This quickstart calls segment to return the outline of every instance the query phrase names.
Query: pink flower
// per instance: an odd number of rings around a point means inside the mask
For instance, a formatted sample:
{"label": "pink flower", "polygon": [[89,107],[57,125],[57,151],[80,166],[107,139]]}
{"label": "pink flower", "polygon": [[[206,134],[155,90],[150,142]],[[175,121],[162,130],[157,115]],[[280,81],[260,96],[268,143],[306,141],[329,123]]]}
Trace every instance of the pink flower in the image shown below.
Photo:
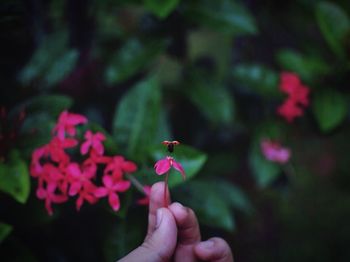
{"label": "pink flower", "polygon": [[184,180],[186,178],[184,170],[180,163],[176,162],[173,157],[167,156],[166,158],[159,160],[156,162],[154,167],[156,172],[158,175],[162,175],[168,172],[170,169],[172,167],[181,173],[181,174]]}
{"label": "pink flower", "polygon": [[263,139],[261,142],[261,150],[263,154],[267,160],[281,164],[284,164],[288,162],[290,158],[291,154],[291,153],[290,149],[282,147],[280,143],[272,141],[268,139]]}
{"label": "pink flower", "polygon": [[104,175],[102,179],[103,179],[103,181],[104,187],[100,187],[95,190],[95,196],[100,198],[108,195],[108,200],[110,205],[114,211],[118,211],[120,207],[120,202],[118,194],[115,192],[124,192],[129,189],[130,185],[130,181],[121,180],[115,181],[112,177],[108,175]]}
{"label": "pink flower", "polygon": [[48,187],[45,189],[43,187],[39,187],[37,190],[36,194],[39,199],[41,199],[45,200],[45,207],[49,214],[50,215],[54,214],[51,206],[52,203],[62,203],[68,200],[68,198],[66,195],[58,194],[55,193],[57,187],[56,184],[52,183],[50,183],[46,186]]}
{"label": "pink flower", "polygon": [[43,170],[42,163],[41,165],[40,161],[46,153],[47,154],[46,146],[42,146],[42,147],[37,148],[33,151],[32,156],[32,158],[30,168],[30,172],[31,176],[36,177],[40,176],[42,174]]}
{"label": "pink flower", "polygon": [[302,116],[304,112],[303,106],[305,107],[309,105],[309,100],[308,96],[310,91],[308,87],[303,85],[302,84],[297,74],[290,72],[282,72],[280,78],[280,90],[288,95],[288,97],[282,105],[277,109],[277,113],[286,119],[290,123],[297,117]]}
{"label": "pink flower", "polygon": [[89,187],[92,183],[90,179],[94,177],[95,173],[88,171],[92,171],[89,169],[85,169],[87,170],[82,171],[77,163],[73,163],[69,164],[66,170],[68,177],[69,175],[70,183],[69,196],[74,196],[80,192],[84,187]]}
{"label": "pink flower", "polygon": [[90,148],[94,150],[97,154],[98,155],[103,155],[104,151],[104,147],[102,143],[106,138],[104,134],[100,132],[98,132],[95,134],[94,134],[89,130],[85,133],[85,137],[86,141],[81,145],[81,149],[80,151],[82,155],[83,155],[87,154]]}
{"label": "pink flower", "polygon": [[79,142],[75,139],[71,138],[60,139],[56,137],[54,137],[47,145],[47,152],[50,156],[52,160],[53,161],[59,163],[68,163],[70,159],[68,155],[65,151],[65,149],[71,148],[77,145],[78,143]]}
{"label": "pink flower", "polygon": [[70,135],[70,136],[74,136],[76,134],[76,130],[75,126],[79,124],[83,124],[87,122],[87,118],[85,116],[77,114],[70,113],[67,111],[63,111],[60,115],[57,123],[53,130],[53,132],[57,132],[57,137],[62,140],[65,138],[66,133]]}
{"label": "pink flower", "polygon": [[125,160],[124,157],[120,156],[114,156],[107,165],[104,171],[104,175],[112,175],[113,178],[118,180],[122,178],[123,172],[128,173],[136,172],[137,168],[136,164],[130,161]]}
{"label": "pink flower", "polygon": [[280,115],[285,118],[287,122],[292,123],[295,118],[303,115],[303,110],[299,107],[297,105],[292,99],[287,99],[282,105],[278,107],[277,112]]}
{"label": "pink flower", "polygon": [[140,205],[148,205],[150,200],[151,186],[145,185],[143,188],[145,195],[145,197],[137,200],[137,203]]}
{"label": "pink flower", "polygon": [[78,211],[79,211],[85,200],[89,203],[92,204],[96,203],[98,200],[94,194],[97,188],[94,184],[90,183],[86,183],[79,193],[79,196],[76,202],[76,207]]}

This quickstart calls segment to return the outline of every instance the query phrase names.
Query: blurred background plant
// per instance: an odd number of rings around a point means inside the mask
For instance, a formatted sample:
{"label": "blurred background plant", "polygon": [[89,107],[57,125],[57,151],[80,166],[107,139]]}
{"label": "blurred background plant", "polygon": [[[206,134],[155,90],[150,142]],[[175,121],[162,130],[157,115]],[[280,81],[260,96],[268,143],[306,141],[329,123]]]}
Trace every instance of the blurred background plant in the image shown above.
{"label": "blurred background plant", "polygon": [[[179,174],[171,175],[170,185],[173,199],[193,208],[199,217],[204,238],[215,235],[224,237],[231,244],[237,261],[349,261],[350,224],[346,221],[350,214],[350,179],[348,159],[350,153],[349,130],[350,32],[350,2],[346,0],[331,1],[210,0],[133,0],[125,1],[95,0],[64,1],[58,0],[5,0],[0,3],[1,48],[0,173],[0,252],[2,261],[114,261],[134,248],[142,241],[147,223],[147,209],[136,203],[143,196],[134,188],[121,196],[121,209],[115,213],[105,203],[83,206],[78,213],[73,200],[56,207],[52,217],[47,214],[43,202],[36,197],[37,180],[30,178],[29,167],[33,150],[49,142],[52,130],[60,113],[65,110],[85,115],[89,120],[88,129],[106,135],[105,148],[108,155],[121,155],[137,164],[138,168],[134,175],[142,184],[149,185],[160,179],[153,170],[154,161],[164,157],[166,152],[160,143],[164,140],[176,139],[183,143],[176,149],[175,158],[184,166],[188,179],[184,184]],[[286,103],[292,98],[282,80],[285,71],[297,78],[299,88],[292,94],[300,98],[302,89],[304,96],[299,105]],[[285,114],[296,115],[291,120]],[[281,115],[281,105],[285,106]]]}

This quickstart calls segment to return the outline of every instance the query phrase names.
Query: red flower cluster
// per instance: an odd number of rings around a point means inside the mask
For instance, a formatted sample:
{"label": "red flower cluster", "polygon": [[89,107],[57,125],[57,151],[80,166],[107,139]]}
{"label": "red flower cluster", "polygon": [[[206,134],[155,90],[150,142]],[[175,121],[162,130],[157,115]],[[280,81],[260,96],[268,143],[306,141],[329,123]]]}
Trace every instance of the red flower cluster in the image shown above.
{"label": "red flower cluster", "polygon": [[277,113],[286,119],[290,124],[297,116],[302,116],[304,112],[302,107],[306,107],[309,105],[309,101],[308,97],[309,93],[309,88],[303,85],[300,80],[298,76],[294,73],[290,72],[282,72],[280,78],[281,78],[280,85],[280,90],[288,95],[288,97],[282,105],[277,109]]}
{"label": "red flower cluster", "polygon": [[[65,202],[71,197],[77,196],[76,203],[77,211],[81,208],[82,204],[86,201],[91,204],[96,203],[100,197],[107,197],[110,205],[114,211],[118,211],[120,207],[120,203],[118,193],[127,191],[130,186],[130,181],[124,179],[123,175],[126,173],[131,173],[136,171],[137,167],[133,162],[125,160],[123,156],[105,156],[103,143],[105,136],[101,132],[94,133],[89,130],[85,132],[85,139],[80,145],[80,151],[82,155],[87,157],[81,163],[75,162],[66,151],[79,145],[79,141],[76,137],[76,125],[87,123],[87,119],[83,115],[74,114],[64,111],[60,115],[57,123],[53,130],[53,137],[50,142],[34,150],[31,163],[30,172],[33,177],[38,179],[38,187],[36,193],[39,199],[45,200],[45,206],[50,216],[53,213],[52,204]],[[97,172],[98,166],[104,166],[102,178],[97,177]],[[100,187],[96,184],[100,182]]]}

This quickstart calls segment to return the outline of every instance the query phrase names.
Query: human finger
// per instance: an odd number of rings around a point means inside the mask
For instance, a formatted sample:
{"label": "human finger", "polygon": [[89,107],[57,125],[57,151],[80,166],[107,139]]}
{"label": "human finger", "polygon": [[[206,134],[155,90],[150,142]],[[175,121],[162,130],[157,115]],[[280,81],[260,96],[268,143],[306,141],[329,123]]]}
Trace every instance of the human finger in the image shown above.
{"label": "human finger", "polygon": [[221,238],[214,237],[206,241],[201,242],[196,245],[195,244],[194,251],[195,253],[198,258],[204,261],[219,262],[233,262],[233,256],[230,248],[226,241]]}
{"label": "human finger", "polygon": [[165,183],[163,182],[158,182],[153,185],[151,189],[150,198],[149,208],[148,223],[147,237],[146,238],[154,231],[156,222],[156,213],[159,208],[165,207],[169,205],[170,203],[170,196],[168,188],[166,186],[166,192],[167,196],[166,199],[167,203],[164,203],[164,195]]}
{"label": "human finger", "polygon": [[177,245],[175,253],[175,261],[188,262],[196,261],[197,260],[193,251],[194,245],[200,242],[201,238],[199,226],[197,218],[195,214],[192,209],[185,207],[179,203],[174,203],[169,206],[169,209],[172,213],[175,219],[177,226],[178,232],[178,236]]}

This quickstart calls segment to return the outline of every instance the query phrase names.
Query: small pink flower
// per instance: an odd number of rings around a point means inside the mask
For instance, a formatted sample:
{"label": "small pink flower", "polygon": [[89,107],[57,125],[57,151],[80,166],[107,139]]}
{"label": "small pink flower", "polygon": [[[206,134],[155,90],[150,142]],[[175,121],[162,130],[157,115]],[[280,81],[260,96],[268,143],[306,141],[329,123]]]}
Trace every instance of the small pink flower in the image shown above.
{"label": "small pink flower", "polygon": [[100,132],[98,132],[94,134],[89,130],[85,133],[85,142],[81,145],[81,149],[80,151],[82,155],[83,155],[87,154],[90,148],[94,150],[97,154],[98,155],[103,155],[104,151],[104,147],[102,143],[106,138],[104,134]]}
{"label": "small pink flower", "polygon": [[117,180],[122,178],[123,172],[128,173],[136,172],[137,168],[136,164],[130,161],[125,160],[123,156],[114,156],[106,166],[106,167],[104,171],[104,175],[112,175],[113,179]]}
{"label": "small pink flower", "polygon": [[300,80],[298,75],[294,73],[290,72],[282,72],[280,76],[280,84],[279,89],[280,87],[281,92],[288,94],[288,97],[282,105],[277,109],[277,113],[284,118],[290,123],[297,117],[304,115],[304,107],[309,106],[309,93],[310,91],[308,87],[303,85]]}
{"label": "small pink flower", "polygon": [[91,180],[94,176],[96,174],[92,172],[88,172],[90,171],[89,169],[82,171],[77,163],[72,163],[70,164],[69,164],[66,170],[68,177],[69,175],[70,181],[70,185],[69,194],[70,196],[74,196],[78,194],[84,187],[89,186],[92,184]]}
{"label": "small pink flower", "polygon": [[288,123],[292,123],[295,118],[303,115],[303,110],[291,99],[287,99],[282,105],[277,108],[277,113],[281,116],[285,118]]}
{"label": "small pink flower", "polygon": [[263,139],[261,142],[261,150],[263,154],[267,160],[281,164],[284,164],[288,162],[290,158],[291,154],[291,152],[289,148],[281,147],[280,143],[272,141],[268,139]]}
{"label": "small pink flower", "polygon": [[120,207],[120,202],[118,194],[115,192],[124,192],[129,189],[130,185],[130,181],[121,180],[115,181],[112,177],[108,175],[104,175],[102,179],[103,181],[104,187],[100,187],[95,190],[95,196],[99,198],[104,197],[108,195],[108,200],[110,205],[114,211],[118,211]]}
{"label": "small pink flower", "polygon": [[150,200],[151,186],[145,185],[143,188],[145,195],[145,197],[137,200],[137,203],[140,205],[148,205]]}
{"label": "small pink flower", "polygon": [[162,175],[168,172],[170,169],[172,167],[181,173],[181,174],[184,180],[186,178],[184,170],[181,164],[175,161],[173,157],[167,156],[166,158],[159,160],[156,162],[154,167],[156,172],[158,175]]}
{"label": "small pink flower", "polygon": [[68,198],[66,195],[58,194],[55,193],[57,186],[56,188],[56,184],[52,183],[49,183],[46,189],[42,187],[38,187],[36,194],[39,199],[45,200],[45,207],[49,214],[50,215],[54,214],[53,213],[52,207],[51,204],[54,203],[62,203],[68,200]]}
{"label": "small pink flower", "polygon": [[59,139],[62,140],[65,138],[65,134],[70,134],[68,135],[73,136],[76,134],[76,130],[75,126],[79,124],[83,124],[87,122],[87,118],[85,116],[78,114],[69,113],[68,111],[63,111],[60,115],[57,123],[52,132],[56,132]]}

